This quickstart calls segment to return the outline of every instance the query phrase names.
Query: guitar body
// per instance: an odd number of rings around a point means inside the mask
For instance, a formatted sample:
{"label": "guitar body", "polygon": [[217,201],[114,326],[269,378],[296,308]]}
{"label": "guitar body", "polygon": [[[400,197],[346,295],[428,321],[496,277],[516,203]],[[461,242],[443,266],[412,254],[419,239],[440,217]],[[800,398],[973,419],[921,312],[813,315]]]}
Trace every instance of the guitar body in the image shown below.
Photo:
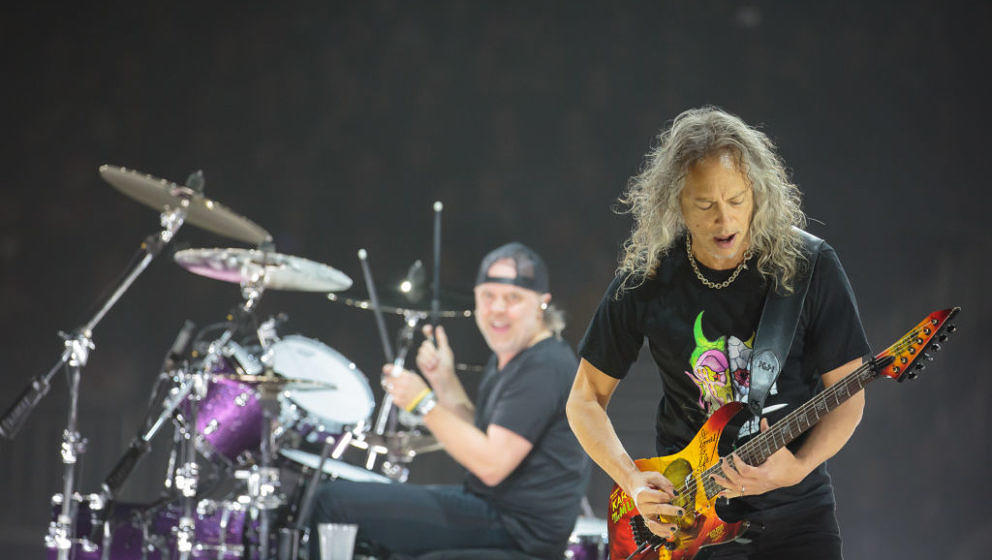
{"label": "guitar body", "polygon": [[[747,528],[747,522],[725,523],[715,512],[716,497],[709,498],[703,488],[690,484],[692,495],[681,495],[673,502],[685,510],[686,514],[679,522],[680,529],[669,546],[675,548],[660,547],[657,551],[649,549],[635,556],[633,560],[689,560],[703,547],[725,543],[737,539]],[[687,446],[676,454],[634,461],[641,471],[657,471],[673,482],[677,488],[681,488],[690,474],[702,472],[716,464],[720,459],[718,444],[723,431],[730,420],[743,408],[743,403],[732,402],[723,406],[712,415]],[[624,560],[637,549],[631,528],[631,518],[640,515],[630,497],[615,484],[609,499],[608,530],[610,556],[611,560]]]}

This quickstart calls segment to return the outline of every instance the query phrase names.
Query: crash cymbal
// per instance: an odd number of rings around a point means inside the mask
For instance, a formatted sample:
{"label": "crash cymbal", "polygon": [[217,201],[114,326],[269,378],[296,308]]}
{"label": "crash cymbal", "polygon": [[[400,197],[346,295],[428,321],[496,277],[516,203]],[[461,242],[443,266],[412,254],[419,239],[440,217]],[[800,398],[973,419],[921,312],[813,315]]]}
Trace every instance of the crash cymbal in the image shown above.
{"label": "crash cymbal", "polygon": [[219,203],[210,199],[188,187],[122,167],[103,165],[99,169],[100,176],[117,190],[141,203],[158,211],[163,212],[181,207],[186,209],[185,222],[226,237],[257,245],[272,239],[268,231],[245,217],[241,216]]}
{"label": "crash cymbal", "polygon": [[243,284],[258,281],[262,287],[269,289],[315,292],[329,292],[345,290],[353,283],[347,275],[329,266],[299,257],[257,250],[232,248],[215,248],[211,249],[188,249],[175,252],[174,259],[179,265],[192,273],[227,282]]}
{"label": "crash cymbal", "polygon": [[383,452],[395,455],[412,457],[416,455],[443,449],[444,445],[437,441],[435,437],[429,434],[422,434],[415,431],[410,432],[403,432],[387,433],[380,436],[374,433],[366,433],[363,439],[350,441],[352,446],[362,449],[368,449],[369,445],[379,448]]}
{"label": "crash cymbal", "polygon": [[[431,301],[429,296],[413,299],[398,290],[388,290],[383,293],[377,294],[382,312],[403,316],[409,313],[427,315],[431,314]],[[470,295],[442,290],[440,304],[440,317],[446,318],[471,317],[474,306],[474,298]],[[350,307],[369,310],[373,309],[371,301],[365,293],[350,292],[345,294],[328,294],[328,299],[333,302],[342,303]]]}
{"label": "crash cymbal", "polygon": [[337,390],[336,386],[330,383],[307,379],[291,378],[269,375],[235,374],[215,373],[211,376],[229,379],[251,385],[267,385],[282,389],[297,391],[318,390]]}

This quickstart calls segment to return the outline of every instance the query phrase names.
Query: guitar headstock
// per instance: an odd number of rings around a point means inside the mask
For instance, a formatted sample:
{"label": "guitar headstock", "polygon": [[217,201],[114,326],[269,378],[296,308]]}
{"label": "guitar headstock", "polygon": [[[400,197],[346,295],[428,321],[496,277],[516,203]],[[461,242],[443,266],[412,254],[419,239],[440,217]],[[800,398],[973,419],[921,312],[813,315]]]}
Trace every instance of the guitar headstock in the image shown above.
{"label": "guitar headstock", "polygon": [[876,355],[876,361],[892,357],[891,363],[878,371],[880,375],[902,381],[916,378],[919,371],[925,368],[925,361],[932,361],[934,353],[940,350],[942,345],[956,329],[955,325],[949,322],[959,311],[959,306],[948,309],[940,310],[932,313],[887,349]]}

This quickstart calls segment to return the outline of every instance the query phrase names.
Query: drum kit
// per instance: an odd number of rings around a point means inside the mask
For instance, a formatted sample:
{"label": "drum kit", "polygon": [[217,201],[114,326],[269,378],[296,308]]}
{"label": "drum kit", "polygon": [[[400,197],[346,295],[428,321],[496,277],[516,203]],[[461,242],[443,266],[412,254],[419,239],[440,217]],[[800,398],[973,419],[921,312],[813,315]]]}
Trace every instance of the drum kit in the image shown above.
{"label": "drum kit", "polygon": [[[191,173],[184,186],[125,168],[103,165],[99,171],[102,178],[121,193],[159,212],[162,229],[141,242],[138,258],[91,320],[71,333],[60,333],[66,344],[61,358],[46,374],[36,377],[0,419],[0,436],[13,438],[37,403],[47,394],[53,374],[65,368],[69,381],[68,419],[60,450],[64,471],[62,491],[52,498],[52,520],[45,538],[47,557],[60,560],[155,559],[296,559],[306,554],[307,522],[317,486],[326,477],[390,484],[406,482],[414,457],[443,448],[413,416],[394,406],[387,393],[373,421],[376,403],[368,378],[342,354],[318,340],[299,335],[280,336],[278,329],[287,319],[281,314],[260,322],[256,316],[258,302],[267,290],[321,293],[334,303],[374,312],[386,361],[402,367],[418,326],[438,318],[471,317],[471,298],[439,295],[440,203],[434,204],[434,294],[429,301],[422,294],[426,272],[417,260],[400,289],[401,297],[378,298],[365,250],[359,251],[368,297],[347,292],[353,281],[338,269],[303,258],[276,252],[271,236],[264,228],[204,195],[203,172]],[[223,321],[199,330],[187,320],[167,354],[151,396],[145,423],[96,493],[85,495],[76,490],[76,465],[87,444],[76,428],[80,375],[94,346],[92,339],[97,324],[185,223],[256,247],[176,250],[173,261],[195,275],[240,285],[241,300]],[[150,504],[127,503],[117,499],[122,487],[161,429],[169,426],[173,433],[161,498]],[[569,549],[570,557],[602,557],[602,539],[577,535]],[[382,319],[385,312],[404,318],[394,350]],[[341,459],[349,448],[365,455],[362,467]],[[590,555],[589,546],[597,546],[597,556]]]}

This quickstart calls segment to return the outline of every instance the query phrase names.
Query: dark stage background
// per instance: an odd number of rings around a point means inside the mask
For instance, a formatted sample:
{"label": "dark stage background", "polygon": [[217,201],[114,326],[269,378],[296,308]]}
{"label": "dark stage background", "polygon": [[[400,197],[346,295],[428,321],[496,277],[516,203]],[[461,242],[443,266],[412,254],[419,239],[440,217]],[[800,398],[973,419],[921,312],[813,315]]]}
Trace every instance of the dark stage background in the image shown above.
{"label": "dark stage background", "polygon": [[[686,108],[713,102],[761,126],[777,142],[804,194],[812,232],[826,237],[839,252],[855,287],[870,341],[882,349],[932,309],[961,304],[960,335],[917,383],[871,385],[864,420],[849,445],[831,462],[847,558],[979,558],[992,546],[988,467],[990,456],[989,367],[981,365],[981,337],[992,328],[987,287],[990,270],[988,115],[989,3],[969,2],[721,2],[595,4],[513,2],[205,3],[185,8],[172,3],[61,6],[24,3],[0,12],[0,50],[3,61],[0,239],[3,408],[32,377],[46,371],[62,352],[57,332],[81,325],[143,237],[157,229],[157,214],[118,193],[97,177],[100,163],[119,164],[181,183],[196,168],[206,172],[207,194],[271,230],[279,251],[333,265],[362,284],[356,249],[368,248],[378,281],[395,281],[417,257],[430,261],[432,201],[444,201],[443,282],[467,290],[484,251],[513,238],[529,243],[548,258],[556,301],[569,313],[568,341],[576,343],[611,276],[630,221],[609,209],[666,122]],[[239,297],[237,287],[188,274],[164,256],[154,263],[99,326],[81,389],[81,430],[89,440],[80,489],[92,492],[136,432],[163,355],[185,318],[204,324],[220,320]],[[5,558],[40,558],[50,495],[62,487],[58,451],[68,395],[61,375],[15,441],[0,442],[0,550]],[[376,382],[382,355],[371,314],[331,303],[319,294],[268,292],[261,305],[262,317],[285,311],[291,318],[286,330],[318,339],[347,355]],[[610,411],[632,455],[648,456],[659,381],[644,359],[619,390]],[[124,498],[141,501],[159,493],[167,436],[127,483]],[[449,321],[459,360],[478,364],[486,355],[471,320]],[[457,481],[460,469],[440,452],[413,462],[414,481]],[[243,245],[185,226],[176,243],[191,247]],[[587,495],[603,517],[609,482],[597,471]],[[478,378],[467,372],[465,382],[474,391]]]}

